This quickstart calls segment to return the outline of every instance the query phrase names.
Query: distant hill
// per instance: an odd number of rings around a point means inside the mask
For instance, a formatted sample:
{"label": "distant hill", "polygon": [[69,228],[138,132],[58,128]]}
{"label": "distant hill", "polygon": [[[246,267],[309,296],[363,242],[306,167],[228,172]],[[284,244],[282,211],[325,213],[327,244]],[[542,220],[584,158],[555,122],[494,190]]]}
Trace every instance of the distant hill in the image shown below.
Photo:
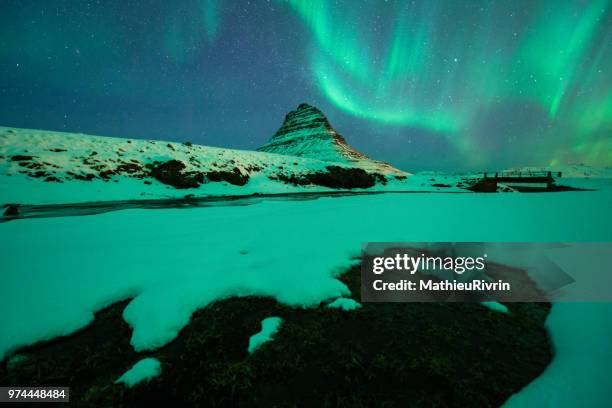
{"label": "distant hill", "polygon": [[561,172],[563,178],[612,178],[612,168],[608,167],[598,167],[581,164],[566,164],[568,165],[546,166],[535,166],[515,167],[508,170],[513,171],[527,172],[534,171],[550,171],[556,173]]}

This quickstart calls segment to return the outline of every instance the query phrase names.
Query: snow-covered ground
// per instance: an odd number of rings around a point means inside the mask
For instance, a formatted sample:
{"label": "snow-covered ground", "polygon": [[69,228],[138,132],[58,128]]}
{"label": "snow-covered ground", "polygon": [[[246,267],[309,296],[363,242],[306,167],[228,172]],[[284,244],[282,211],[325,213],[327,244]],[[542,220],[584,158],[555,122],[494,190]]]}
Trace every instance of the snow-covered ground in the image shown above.
{"label": "snow-covered ground", "polygon": [[[282,181],[279,177],[324,172],[329,165],[347,168],[362,166],[368,172],[375,170],[386,176],[386,184],[378,183],[366,191],[466,191],[456,187],[456,178],[441,181],[429,175],[412,176],[387,166],[372,167],[369,160],[335,162],[263,152],[229,149],[170,142],[93,136],[80,134],[0,127],[0,204],[41,204],[140,199],[172,198],[192,196],[248,195],[258,193],[325,192],[334,190],[320,185],[296,185]],[[195,188],[178,188],[162,183],[150,175],[150,166],[176,159],[185,165],[184,172],[202,173],[213,172],[237,172],[248,179],[245,185],[235,185],[225,181],[206,181]],[[449,187],[439,188],[431,184],[449,182]]]}
{"label": "snow-covered ground", "polygon": [[[335,277],[354,262],[364,242],[488,241],[497,242],[580,242],[612,240],[612,190],[603,185],[601,191],[521,194],[391,194],[320,199],[312,201],[266,201],[247,207],[221,207],[157,210],[125,210],[93,216],[19,220],[0,224],[0,246],[3,252],[0,296],[0,354],[5,356],[19,346],[73,332],[91,322],[95,311],[118,300],[134,296],[124,313],[125,320],[133,327],[132,344],[137,350],[155,349],[171,341],[188,322],[193,312],[215,300],[231,296],[259,295],[273,297],[284,304],[307,307],[348,295],[348,288]],[[508,403],[515,407],[547,399],[546,405],[557,406],[579,402],[584,406],[610,405],[607,373],[612,365],[612,304],[555,304],[548,320],[557,353],[553,363],[544,374]]]}
{"label": "snow-covered ground", "polygon": [[562,172],[562,177],[569,178],[605,178],[612,179],[612,167],[597,167],[580,164],[559,164],[554,166],[533,166],[517,167],[508,169],[508,171],[525,173],[532,172],[550,171],[554,173]]}
{"label": "snow-covered ground", "polygon": [[[370,159],[351,149],[342,138],[340,143],[331,136],[326,139],[318,136],[321,132],[337,136],[335,132],[323,126],[323,130],[309,129],[302,138],[297,130],[291,136],[303,142],[291,144],[295,151],[282,144],[270,150],[299,154],[301,157],[256,151],[238,150],[171,142],[107,137],[70,133],[0,127],[0,204],[46,204],[125,200],[215,196],[339,191],[335,189],[315,184],[297,185],[287,181],[287,177],[300,177],[317,172],[325,172],[328,166],[347,168],[359,168],[371,173],[377,172],[386,177],[385,183],[378,182],[370,188],[355,188],[350,191],[468,192],[466,180],[477,180],[483,173],[458,173],[422,172],[414,174],[404,173],[382,162]],[[599,188],[602,180],[607,180],[607,185],[612,187],[612,170],[577,165],[553,168],[565,174],[558,184],[582,188]],[[161,182],[151,175],[151,167],[176,159],[185,166],[182,172],[202,175],[202,183],[192,188],[178,188]],[[206,175],[211,172],[236,173],[248,181],[242,186],[226,181],[211,181]],[[539,170],[544,168],[522,168],[522,171]],[[306,135],[315,141],[305,142]]]}

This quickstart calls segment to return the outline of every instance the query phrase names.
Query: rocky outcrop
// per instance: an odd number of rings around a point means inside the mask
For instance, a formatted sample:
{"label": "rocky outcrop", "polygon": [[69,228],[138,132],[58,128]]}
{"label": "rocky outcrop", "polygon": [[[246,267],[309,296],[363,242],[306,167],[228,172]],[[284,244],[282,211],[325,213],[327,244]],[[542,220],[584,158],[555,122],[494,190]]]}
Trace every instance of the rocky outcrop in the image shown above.
{"label": "rocky outcrop", "polygon": [[154,167],[151,171],[151,175],[160,182],[174,187],[179,189],[192,188],[198,188],[202,181],[198,180],[198,175],[184,172],[182,171],[186,168],[185,164],[177,160],[170,160]]}
{"label": "rocky outcrop", "polygon": [[242,173],[238,168],[234,168],[230,171],[224,170],[213,170],[206,172],[193,172],[185,171],[186,166],[183,162],[176,160],[171,160],[151,167],[151,176],[162,183],[172,186],[178,189],[195,188],[207,182],[220,182],[224,181],[234,185],[243,186],[249,181],[249,176]]}

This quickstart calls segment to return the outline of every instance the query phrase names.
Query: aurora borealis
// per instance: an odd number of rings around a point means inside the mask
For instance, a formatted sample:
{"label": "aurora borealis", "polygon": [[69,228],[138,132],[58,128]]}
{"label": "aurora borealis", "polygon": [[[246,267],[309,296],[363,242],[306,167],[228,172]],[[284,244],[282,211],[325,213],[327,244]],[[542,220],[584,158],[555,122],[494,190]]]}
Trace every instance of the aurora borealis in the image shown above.
{"label": "aurora borealis", "polygon": [[284,114],[303,101],[315,104],[326,113],[334,125],[356,148],[407,170],[435,169],[444,170],[496,169],[510,166],[580,163],[596,166],[612,166],[612,2],[608,0],[578,1],[329,1],[325,0],[253,1],[193,0],[173,2],[77,2],[51,1],[3,1],[0,30],[1,125],[71,131],[107,135],[192,141],[196,143],[251,149],[264,143],[281,123]]}

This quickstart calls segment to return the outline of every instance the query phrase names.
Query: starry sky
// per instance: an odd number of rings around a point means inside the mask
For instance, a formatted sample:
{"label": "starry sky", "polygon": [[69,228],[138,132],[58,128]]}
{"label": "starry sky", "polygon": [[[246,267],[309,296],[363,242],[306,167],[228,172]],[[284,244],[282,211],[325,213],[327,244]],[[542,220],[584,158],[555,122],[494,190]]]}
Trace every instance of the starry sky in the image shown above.
{"label": "starry sky", "polygon": [[595,166],[612,166],[612,0],[420,1],[235,0],[119,1],[3,0],[0,4],[0,125],[114,136],[191,142],[251,150],[267,141],[281,124],[285,114],[304,101],[316,105],[327,115],[335,128],[357,149],[409,171],[428,170],[459,171],[500,169],[513,166],[582,163]]}

